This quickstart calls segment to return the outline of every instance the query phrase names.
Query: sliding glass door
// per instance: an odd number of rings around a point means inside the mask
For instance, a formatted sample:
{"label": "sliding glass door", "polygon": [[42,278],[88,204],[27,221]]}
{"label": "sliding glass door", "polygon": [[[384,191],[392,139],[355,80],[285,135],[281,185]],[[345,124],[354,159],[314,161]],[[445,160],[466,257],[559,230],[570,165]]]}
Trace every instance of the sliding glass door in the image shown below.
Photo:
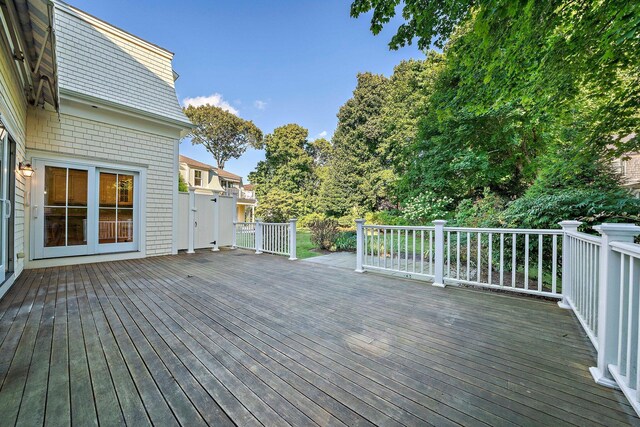
{"label": "sliding glass door", "polygon": [[15,144],[4,129],[2,129],[0,140],[0,284],[5,281],[8,275],[13,269],[13,218],[12,214],[14,205],[15,183]]}
{"label": "sliding glass door", "polygon": [[46,258],[83,255],[137,250],[137,174],[103,169],[99,167],[67,164],[49,161],[36,161],[36,170],[45,172],[34,184],[35,198],[36,202],[32,208],[35,230],[35,258]]}

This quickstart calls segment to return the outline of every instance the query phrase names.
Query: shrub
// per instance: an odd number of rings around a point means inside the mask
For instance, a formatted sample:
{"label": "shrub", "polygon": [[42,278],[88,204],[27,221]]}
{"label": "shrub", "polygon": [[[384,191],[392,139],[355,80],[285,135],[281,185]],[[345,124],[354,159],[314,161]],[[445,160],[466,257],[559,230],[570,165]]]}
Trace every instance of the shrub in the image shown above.
{"label": "shrub", "polygon": [[483,196],[475,200],[467,199],[461,201],[458,205],[456,209],[454,220],[455,225],[466,227],[497,227],[501,226],[501,217],[506,205],[506,200],[490,192],[490,189],[485,189]]}
{"label": "shrub", "polygon": [[314,212],[303,216],[299,219],[297,225],[301,228],[310,228],[311,224],[316,221],[326,219],[325,215],[321,213]]}
{"label": "shrub", "polygon": [[403,217],[401,212],[397,210],[385,210],[387,211],[370,212],[365,215],[365,219],[367,223],[371,224],[382,225],[410,225],[408,221]]}
{"label": "shrub", "polygon": [[338,224],[336,220],[332,219],[318,219],[310,223],[309,226],[311,233],[311,241],[317,248],[328,250],[334,246],[338,233]]}
{"label": "shrub", "polygon": [[182,174],[179,173],[178,176],[178,188],[179,192],[188,192],[189,190],[188,184],[187,184],[182,175]]}
{"label": "shrub", "polygon": [[357,236],[356,232],[352,231],[342,231],[344,232],[339,232],[335,240],[334,249],[337,251],[355,251],[357,243]]}
{"label": "shrub", "polygon": [[366,211],[361,207],[354,206],[350,209],[349,213],[337,219],[339,227],[346,229],[355,229],[355,220],[361,218],[365,218]]}
{"label": "shrub", "polygon": [[510,203],[504,213],[504,220],[508,226],[524,228],[558,228],[557,223],[563,220],[578,220],[584,222],[586,228],[605,222],[640,222],[640,199],[633,198],[627,191],[620,189],[607,191],[600,189],[562,189],[549,194],[533,195],[527,195]]}
{"label": "shrub", "polygon": [[453,203],[453,199],[446,196],[441,197],[430,191],[426,191],[408,201],[404,206],[403,215],[405,219],[414,223],[420,223],[425,224],[437,219],[444,219],[448,213],[448,207]]}

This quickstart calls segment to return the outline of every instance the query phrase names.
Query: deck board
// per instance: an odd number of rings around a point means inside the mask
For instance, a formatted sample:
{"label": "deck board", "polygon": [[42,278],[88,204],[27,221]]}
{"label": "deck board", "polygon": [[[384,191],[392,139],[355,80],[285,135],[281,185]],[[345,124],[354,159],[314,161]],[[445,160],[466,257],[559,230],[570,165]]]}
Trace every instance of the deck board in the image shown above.
{"label": "deck board", "polygon": [[290,262],[283,257],[251,254],[241,250],[162,257],[26,271],[0,302],[0,417],[5,425],[234,425],[439,425],[640,425],[639,420],[620,392],[596,386],[587,369],[595,363],[595,352],[573,315],[552,302],[532,298],[456,288],[435,288],[423,283],[374,274],[363,274],[311,263]]}

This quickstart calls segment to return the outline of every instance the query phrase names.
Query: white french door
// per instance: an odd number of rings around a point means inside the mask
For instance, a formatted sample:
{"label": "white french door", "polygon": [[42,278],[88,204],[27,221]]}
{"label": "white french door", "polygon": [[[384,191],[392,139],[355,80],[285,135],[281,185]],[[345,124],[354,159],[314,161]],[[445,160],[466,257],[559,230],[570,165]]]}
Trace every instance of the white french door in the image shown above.
{"label": "white french door", "polygon": [[13,240],[9,238],[9,221],[11,217],[13,206],[13,201],[11,195],[11,186],[15,185],[15,177],[13,174],[13,167],[11,164],[10,148],[11,142],[9,138],[8,132],[5,131],[0,141],[0,238],[0,284],[5,281],[9,268],[11,256],[9,245]]}
{"label": "white french door", "polygon": [[104,169],[99,167],[44,160],[37,160],[35,169],[44,173],[34,183],[34,202],[32,209],[35,230],[34,237],[35,243],[34,258],[47,258],[95,254],[137,250],[138,240],[138,202],[137,197],[138,177],[136,173]]}

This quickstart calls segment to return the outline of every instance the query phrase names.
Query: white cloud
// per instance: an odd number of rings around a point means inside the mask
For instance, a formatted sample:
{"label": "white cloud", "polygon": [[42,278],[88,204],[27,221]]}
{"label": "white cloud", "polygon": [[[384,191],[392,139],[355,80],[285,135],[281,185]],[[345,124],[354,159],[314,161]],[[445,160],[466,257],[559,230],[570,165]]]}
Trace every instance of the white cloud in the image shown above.
{"label": "white cloud", "polygon": [[186,97],[182,102],[183,106],[202,106],[207,104],[221,108],[235,115],[239,115],[239,111],[226,101],[224,99],[222,95],[218,93],[213,93],[212,95],[206,96],[199,96],[192,98]]}
{"label": "white cloud", "polygon": [[254,100],[254,105],[257,109],[261,110],[265,110],[267,105],[267,102],[260,100],[256,100],[255,102]]}
{"label": "white cloud", "polygon": [[328,132],[327,131],[323,131],[318,134],[318,138],[326,138],[328,134]]}

